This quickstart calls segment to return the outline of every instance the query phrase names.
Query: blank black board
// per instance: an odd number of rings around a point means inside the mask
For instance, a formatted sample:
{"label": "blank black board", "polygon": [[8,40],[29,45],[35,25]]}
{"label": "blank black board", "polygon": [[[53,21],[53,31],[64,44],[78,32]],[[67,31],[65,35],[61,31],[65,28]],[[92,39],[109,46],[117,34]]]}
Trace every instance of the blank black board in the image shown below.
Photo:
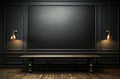
{"label": "blank black board", "polygon": [[33,6],[29,6],[28,13],[28,41],[27,45],[28,49],[43,50],[72,50],[80,50],[95,49],[95,6],[93,5],[86,5],[68,6],[55,6],[57,5],[50,6],[52,5],[48,6],[43,5],[41,6],[35,5]]}

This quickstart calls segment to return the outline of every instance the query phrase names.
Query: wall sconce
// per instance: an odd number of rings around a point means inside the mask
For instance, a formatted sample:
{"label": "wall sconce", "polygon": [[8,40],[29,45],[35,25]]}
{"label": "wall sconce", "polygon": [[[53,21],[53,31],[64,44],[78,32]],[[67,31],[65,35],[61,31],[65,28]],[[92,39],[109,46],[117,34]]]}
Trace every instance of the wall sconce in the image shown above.
{"label": "wall sconce", "polygon": [[11,40],[15,40],[16,38],[17,30],[13,29],[13,30],[12,34],[10,38]]}
{"label": "wall sconce", "polygon": [[110,34],[110,30],[106,30],[107,34],[107,35],[106,39],[109,40],[113,39],[112,38]]}

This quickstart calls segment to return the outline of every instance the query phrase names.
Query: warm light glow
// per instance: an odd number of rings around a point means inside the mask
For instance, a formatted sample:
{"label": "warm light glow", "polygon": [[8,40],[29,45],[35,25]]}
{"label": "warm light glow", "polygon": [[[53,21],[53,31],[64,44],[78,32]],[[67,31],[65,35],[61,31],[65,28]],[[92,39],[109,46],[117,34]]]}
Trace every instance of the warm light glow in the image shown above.
{"label": "warm light glow", "polygon": [[24,42],[26,46],[26,43],[25,42],[21,40],[15,39],[16,40],[12,40],[7,43],[7,47],[5,48],[9,49],[13,49],[17,50],[18,49],[22,49],[23,43]]}
{"label": "warm light glow", "polygon": [[107,39],[100,41],[101,50],[102,48],[103,50],[106,49],[116,49],[117,47],[117,43],[115,41],[111,40],[108,40]]}
{"label": "warm light glow", "polygon": [[108,40],[110,40],[110,34],[108,32],[107,39]]}

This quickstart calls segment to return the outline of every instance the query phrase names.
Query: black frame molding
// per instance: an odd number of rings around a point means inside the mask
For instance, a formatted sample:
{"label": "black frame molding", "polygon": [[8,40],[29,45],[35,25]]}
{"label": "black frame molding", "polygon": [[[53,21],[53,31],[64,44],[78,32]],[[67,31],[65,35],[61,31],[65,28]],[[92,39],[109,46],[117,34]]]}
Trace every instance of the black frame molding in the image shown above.
{"label": "black frame molding", "polygon": [[[91,6],[91,5],[95,7],[95,39],[94,37],[95,41],[95,43],[94,47],[95,45],[94,49],[28,49],[29,48],[27,47],[28,41],[27,40],[29,39],[25,38],[27,39],[26,42],[26,47],[24,48],[27,48],[26,50],[29,51],[66,51],[64,52],[69,51],[75,51],[73,52],[78,51],[87,51],[85,50],[90,51],[97,51],[97,42],[96,37],[97,39],[96,34],[96,27],[97,29],[96,24],[97,26],[96,20],[97,16],[96,15],[96,8],[97,10],[96,6],[99,4],[94,3],[84,2],[80,3],[82,2],[41,2],[35,3],[37,2],[30,2],[32,3],[27,3],[25,4],[29,6],[27,7],[28,9],[30,5],[31,6],[36,6],[37,5],[42,6],[40,5],[44,6],[42,5],[47,6]],[[26,34],[28,37],[28,29],[27,29],[26,28],[27,34]],[[28,18],[27,20],[27,26],[28,24]],[[28,12],[27,15],[28,17]],[[27,27],[28,28],[28,25]]]}

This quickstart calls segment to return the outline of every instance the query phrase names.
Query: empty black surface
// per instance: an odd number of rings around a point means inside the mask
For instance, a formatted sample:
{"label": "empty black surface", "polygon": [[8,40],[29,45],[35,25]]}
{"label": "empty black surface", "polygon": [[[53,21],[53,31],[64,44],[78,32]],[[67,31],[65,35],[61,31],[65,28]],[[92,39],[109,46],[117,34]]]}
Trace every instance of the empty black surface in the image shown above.
{"label": "empty black surface", "polygon": [[91,5],[92,6],[87,6],[88,5],[84,6],[29,6],[29,18],[28,35],[28,48],[31,49],[94,49],[95,47],[95,7]]}

